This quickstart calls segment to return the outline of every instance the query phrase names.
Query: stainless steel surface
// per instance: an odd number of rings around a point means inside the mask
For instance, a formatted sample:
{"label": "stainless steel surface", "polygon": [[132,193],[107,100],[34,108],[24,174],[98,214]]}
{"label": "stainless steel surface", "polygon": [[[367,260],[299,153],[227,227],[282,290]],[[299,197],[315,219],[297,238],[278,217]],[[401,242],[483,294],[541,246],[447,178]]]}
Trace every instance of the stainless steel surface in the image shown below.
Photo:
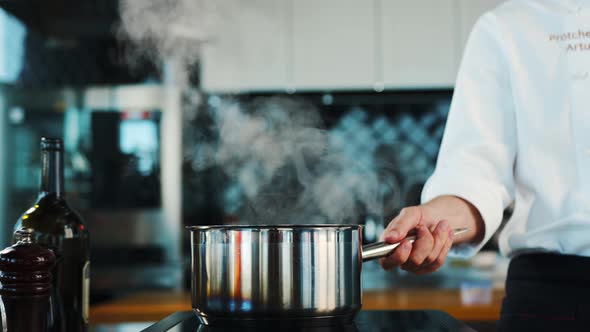
{"label": "stainless steel surface", "polygon": [[[385,256],[399,244],[373,244],[362,247],[362,227],[357,225],[309,225],[301,226],[285,225],[281,226],[199,226],[189,227],[191,234],[192,266],[192,307],[202,323],[208,325],[217,319],[246,319],[299,318],[321,318],[353,316],[361,309],[361,270],[363,261]],[[456,235],[466,230],[458,229]]]}
{"label": "stainless steel surface", "polygon": [[[387,256],[396,248],[400,245],[402,241],[390,244],[383,242],[379,242],[363,246],[362,249],[362,260],[363,262]],[[454,235],[456,236],[464,233],[469,229],[465,228],[458,228],[454,230]],[[409,236],[404,239],[412,243],[415,241],[415,236]]]}
{"label": "stainless steel surface", "polygon": [[128,323],[115,323],[111,324],[91,325],[89,328],[89,332],[120,332],[139,331],[143,331],[158,322],[130,322]]}
{"label": "stainless steel surface", "polygon": [[331,226],[277,226],[191,227],[192,261],[192,307],[203,323],[208,324],[212,320],[219,318],[242,319],[284,317],[324,317],[354,315],[361,307],[360,275],[361,271],[361,227],[354,225],[335,225]]}

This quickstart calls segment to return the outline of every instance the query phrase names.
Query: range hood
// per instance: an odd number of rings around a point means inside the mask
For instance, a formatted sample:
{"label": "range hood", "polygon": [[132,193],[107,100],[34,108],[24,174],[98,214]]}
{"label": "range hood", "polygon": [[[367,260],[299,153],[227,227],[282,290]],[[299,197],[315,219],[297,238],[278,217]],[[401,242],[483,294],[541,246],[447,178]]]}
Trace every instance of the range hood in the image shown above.
{"label": "range hood", "polygon": [[116,25],[119,20],[119,0],[0,0],[0,7],[19,19],[29,28],[37,31],[46,36],[67,40],[76,39],[97,38],[111,36],[115,33]]}

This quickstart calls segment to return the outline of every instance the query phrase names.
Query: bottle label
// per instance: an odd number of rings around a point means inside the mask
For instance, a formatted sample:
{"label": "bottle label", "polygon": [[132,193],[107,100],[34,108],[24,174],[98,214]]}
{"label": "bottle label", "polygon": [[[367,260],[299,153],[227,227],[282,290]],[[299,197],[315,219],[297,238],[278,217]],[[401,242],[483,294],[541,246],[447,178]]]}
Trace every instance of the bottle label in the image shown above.
{"label": "bottle label", "polygon": [[84,265],[82,274],[83,278],[82,285],[83,285],[82,294],[82,312],[84,320],[88,325],[89,317],[89,301],[90,279],[90,265],[88,260]]}
{"label": "bottle label", "polygon": [[70,239],[74,237],[74,234],[71,226],[66,226],[64,230],[65,234],[64,234],[66,239]]}

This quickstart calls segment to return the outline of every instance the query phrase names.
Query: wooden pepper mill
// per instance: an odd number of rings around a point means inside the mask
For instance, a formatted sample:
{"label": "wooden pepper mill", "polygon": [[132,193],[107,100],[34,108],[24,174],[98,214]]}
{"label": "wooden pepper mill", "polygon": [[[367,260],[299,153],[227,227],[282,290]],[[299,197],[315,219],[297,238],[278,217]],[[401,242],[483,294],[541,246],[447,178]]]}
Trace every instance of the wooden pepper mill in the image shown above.
{"label": "wooden pepper mill", "polygon": [[2,316],[3,331],[12,332],[39,332],[47,330],[47,321],[49,309],[49,301],[51,289],[51,270],[55,264],[56,257],[51,250],[34,243],[32,239],[33,233],[32,229],[23,229],[18,231],[19,241],[14,245],[5,249],[0,252],[0,296],[4,305]]}

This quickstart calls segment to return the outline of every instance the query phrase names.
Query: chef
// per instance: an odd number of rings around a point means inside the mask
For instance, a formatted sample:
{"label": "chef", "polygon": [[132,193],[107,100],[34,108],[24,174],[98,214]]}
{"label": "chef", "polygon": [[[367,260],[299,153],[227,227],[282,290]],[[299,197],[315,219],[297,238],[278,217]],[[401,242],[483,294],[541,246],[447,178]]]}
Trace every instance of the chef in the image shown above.
{"label": "chef", "polygon": [[[422,191],[422,205],[405,208],[388,226],[381,237],[388,242],[398,242],[414,231],[418,239],[412,244],[406,241],[380,263],[386,269],[397,267],[420,274],[435,272],[444,262],[449,252],[466,256],[474,255],[490,238],[499,227],[506,207],[514,203],[514,213],[499,236],[500,252],[511,259],[499,327],[501,331],[551,330],[590,330],[590,202],[590,0],[510,0],[479,18],[470,36],[460,69],[436,168]],[[469,233],[453,238],[451,229],[469,227]]]}

